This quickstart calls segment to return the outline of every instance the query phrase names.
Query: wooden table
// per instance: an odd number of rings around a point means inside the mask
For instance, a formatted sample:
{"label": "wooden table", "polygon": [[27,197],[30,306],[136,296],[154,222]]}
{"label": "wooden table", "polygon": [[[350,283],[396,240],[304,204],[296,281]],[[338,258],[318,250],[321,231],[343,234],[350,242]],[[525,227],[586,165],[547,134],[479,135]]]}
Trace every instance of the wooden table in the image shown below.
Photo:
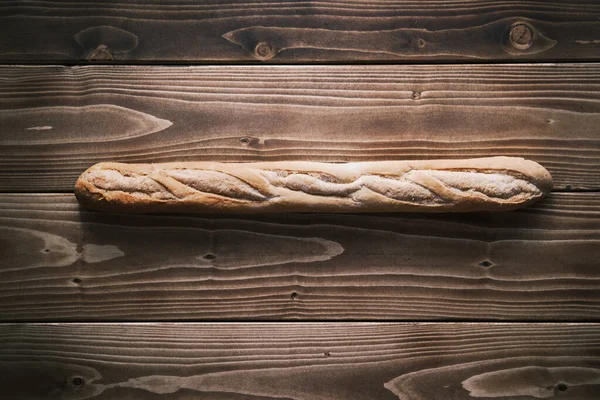
{"label": "wooden table", "polygon": [[[600,62],[600,4],[596,1],[289,1],[57,1],[6,1],[0,7],[0,399],[318,399],[523,399],[540,398],[597,399],[600,392]],[[79,207],[72,193],[76,177],[89,166],[99,161],[160,162],[181,160],[250,161],[305,160],[336,162],[368,160],[484,157],[494,155],[523,156],[543,164],[555,178],[555,190],[542,202],[528,209],[500,214],[421,215],[417,214],[125,215],[91,212]]]}

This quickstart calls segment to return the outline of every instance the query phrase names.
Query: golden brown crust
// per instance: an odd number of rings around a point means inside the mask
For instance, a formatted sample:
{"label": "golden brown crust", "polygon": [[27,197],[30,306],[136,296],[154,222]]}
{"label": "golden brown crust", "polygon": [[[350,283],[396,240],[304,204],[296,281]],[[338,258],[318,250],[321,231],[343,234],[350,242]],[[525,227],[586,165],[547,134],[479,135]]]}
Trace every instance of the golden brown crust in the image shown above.
{"label": "golden brown crust", "polygon": [[548,171],[537,163],[520,158],[491,157],[464,160],[393,161],[363,162],[340,164],[309,162],[218,163],[210,162],[190,162],[151,164],[100,163],[91,167],[80,176],[75,186],[75,194],[80,202],[88,208],[107,211],[144,213],[153,212],[224,212],[237,213],[260,212],[393,212],[397,211],[428,212],[504,211],[522,207],[540,199],[552,189],[552,179]]}

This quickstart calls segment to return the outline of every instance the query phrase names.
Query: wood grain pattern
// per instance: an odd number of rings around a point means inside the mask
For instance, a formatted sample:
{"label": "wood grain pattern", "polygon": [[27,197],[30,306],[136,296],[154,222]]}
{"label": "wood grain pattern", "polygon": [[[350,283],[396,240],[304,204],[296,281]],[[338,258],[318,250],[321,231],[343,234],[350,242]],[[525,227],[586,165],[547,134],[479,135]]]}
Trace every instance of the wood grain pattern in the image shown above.
{"label": "wood grain pattern", "polygon": [[[595,0],[559,1],[322,0],[318,1],[138,0],[133,2],[29,1],[0,1],[0,63],[108,63],[112,66],[0,66],[0,192],[34,192],[0,194],[0,395],[1,399],[97,399],[332,400],[529,399],[534,398],[597,399],[600,388],[600,323],[575,324],[564,321],[600,321],[600,64],[429,65],[413,66],[124,66],[118,64],[416,62],[600,61],[600,4]],[[72,194],[35,192],[71,192],[78,174],[96,162],[245,161],[311,160],[328,162],[486,157],[500,155],[526,157],[550,169],[558,191],[533,207],[512,213],[459,215],[379,214],[367,215],[301,214],[263,215],[125,215],[96,213],[80,208]],[[260,320],[416,320],[527,321],[531,323],[142,323],[27,323],[23,321],[128,321]]]}
{"label": "wood grain pattern", "polygon": [[600,389],[600,326],[596,324],[370,324],[364,323],[295,324],[0,324],[0,374],[4,399],[134,399],[295,400],[356,400],[377,399],[428,400],[432,399],[465,400],[475,398],[501,399],[556,398],[595,400]]}
{"label": "wood grain pattern", "polygon": [[[182,62],[265,62],[317,62],[374,60],[378,61],[523,60],[600,60],[600,7],[595,0],[563,1],[499,1],[491,0],[463,1],[429,1],[397,0],[391,1],[343,0],[299,1],[257,0],[252,2],[212,0],[199,3],[191,0],[161,1],[145,0],[127,3],[67,1],[3,1],[0,7],[0,61],[25,61]],[[516,25],[532,30],[511,35],[511,29]]]}
{"label": "wood grain pattern", "polygon": [[557,65],[332,66],[192,67],[138,67],[110,66],[66,67],[0,67],[0,192],[71,191],[77,177],[94,162],[245,161],[307,160],[333,162],[396,159],[472,158],[499,155],[523,157],[539,162],[553,174],[556,189],[600,190],[600,66],[593,64]]}
{"label": "wood grain pattern", "polygon": [[509,213],[456,215],[382,214],[365,215],[295,214],[241,216],[169,215],[118,215],[80,210],[72,194],[0,195],[0,318],[4,320],[221,320],[225,319],[264,320],[291,319],[295,320],[392,319],[427,320],[449,319],[510,320],[597,320],[600,315],[600,282],[598,271],[600,256],[600,193],[554,193],[534,207]]}

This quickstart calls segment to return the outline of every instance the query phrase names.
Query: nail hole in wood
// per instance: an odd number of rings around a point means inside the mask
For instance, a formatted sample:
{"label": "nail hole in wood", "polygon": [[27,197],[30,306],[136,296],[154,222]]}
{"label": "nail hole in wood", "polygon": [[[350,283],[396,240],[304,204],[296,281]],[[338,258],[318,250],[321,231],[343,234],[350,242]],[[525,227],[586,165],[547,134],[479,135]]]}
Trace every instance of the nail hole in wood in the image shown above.
{"label": "nail hole in wood", "polygon": [[418,45],[421,49],[422,48],[424,47],[426,43],[425,40],[421,39],[418,39]]}
{"label": "nail hole in wood", "polygon": [[209,253],[210,254],[206,254],[203,258],[207,260],[213,260],[217,258],[216,255]]}
{"label": "nail hole in wood", "polygon": [[421,93],[419,92],[413,92],[411,96],[411,97],[413,100],[417,100],[421,98]]}
{"label": "nail hole in wood", "polygon": [[242,137],[240,140],[241,143],[244,144],[248,144],[250,140],[246,137]]}
{"label": "nail hole in wood", "polygon": [[331,356],[330,352],[326,352],[323,354],[327,357],[330,357]]}
{"label": "nail hole in wood", "polygon": [[42,251],[46,253],[50,252],[50,249],[45,249]]}
{"label": "nail hole in wood", "polygon": [[84,386],[85,384],[85,382],[83,378],[79,377],[75,377],[72,379],[72,383],[73,387],[78,388],[80,388]]}
{"label": "nail hole in wood", "polygon": [[75,284],[79,284],[83,281],[79,278],[75,278],[71,281]]}
{"label": "nail hole in wood", "polygon": [[564,383],[559,383],[557,386],[557,388],[558,390],[563,392],[567,390],[568,388],[568,386]]}
{"label": "nail hole in wood", "polygon": [[294,300],[296,300],[298,295],[296,292],[293,292],[291,295],[291,299]]}
{"label": "nail hole in wood", "polygon": [[493,265],[493,263],[492,262],[488,260],[485,260],[479,263],[479,265],[483,267],[489,267]]}

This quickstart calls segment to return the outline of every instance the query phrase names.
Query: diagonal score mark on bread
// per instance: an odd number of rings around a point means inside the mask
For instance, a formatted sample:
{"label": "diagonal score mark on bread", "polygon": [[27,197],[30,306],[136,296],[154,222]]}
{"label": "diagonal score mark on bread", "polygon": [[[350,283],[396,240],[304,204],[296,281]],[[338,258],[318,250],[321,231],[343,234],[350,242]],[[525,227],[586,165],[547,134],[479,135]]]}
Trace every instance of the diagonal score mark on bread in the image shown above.
{"label": "diagonal score mark on bread", "polygon": [[477,211],[499,211],[519,208],[541,198],[552,189],[552,179],[549,173],[537,163],[520,158],[492,157],[464,160],[398,161],[359,162],[342,164],[304,162],[227,163],[192,162],[145,164],[99,163],[82,174],[76,183],[75,194],[82,204],[93,209],[123,212],[283,212],[290,211],[313,212],[385,212],[403,211],[434,212]]}

